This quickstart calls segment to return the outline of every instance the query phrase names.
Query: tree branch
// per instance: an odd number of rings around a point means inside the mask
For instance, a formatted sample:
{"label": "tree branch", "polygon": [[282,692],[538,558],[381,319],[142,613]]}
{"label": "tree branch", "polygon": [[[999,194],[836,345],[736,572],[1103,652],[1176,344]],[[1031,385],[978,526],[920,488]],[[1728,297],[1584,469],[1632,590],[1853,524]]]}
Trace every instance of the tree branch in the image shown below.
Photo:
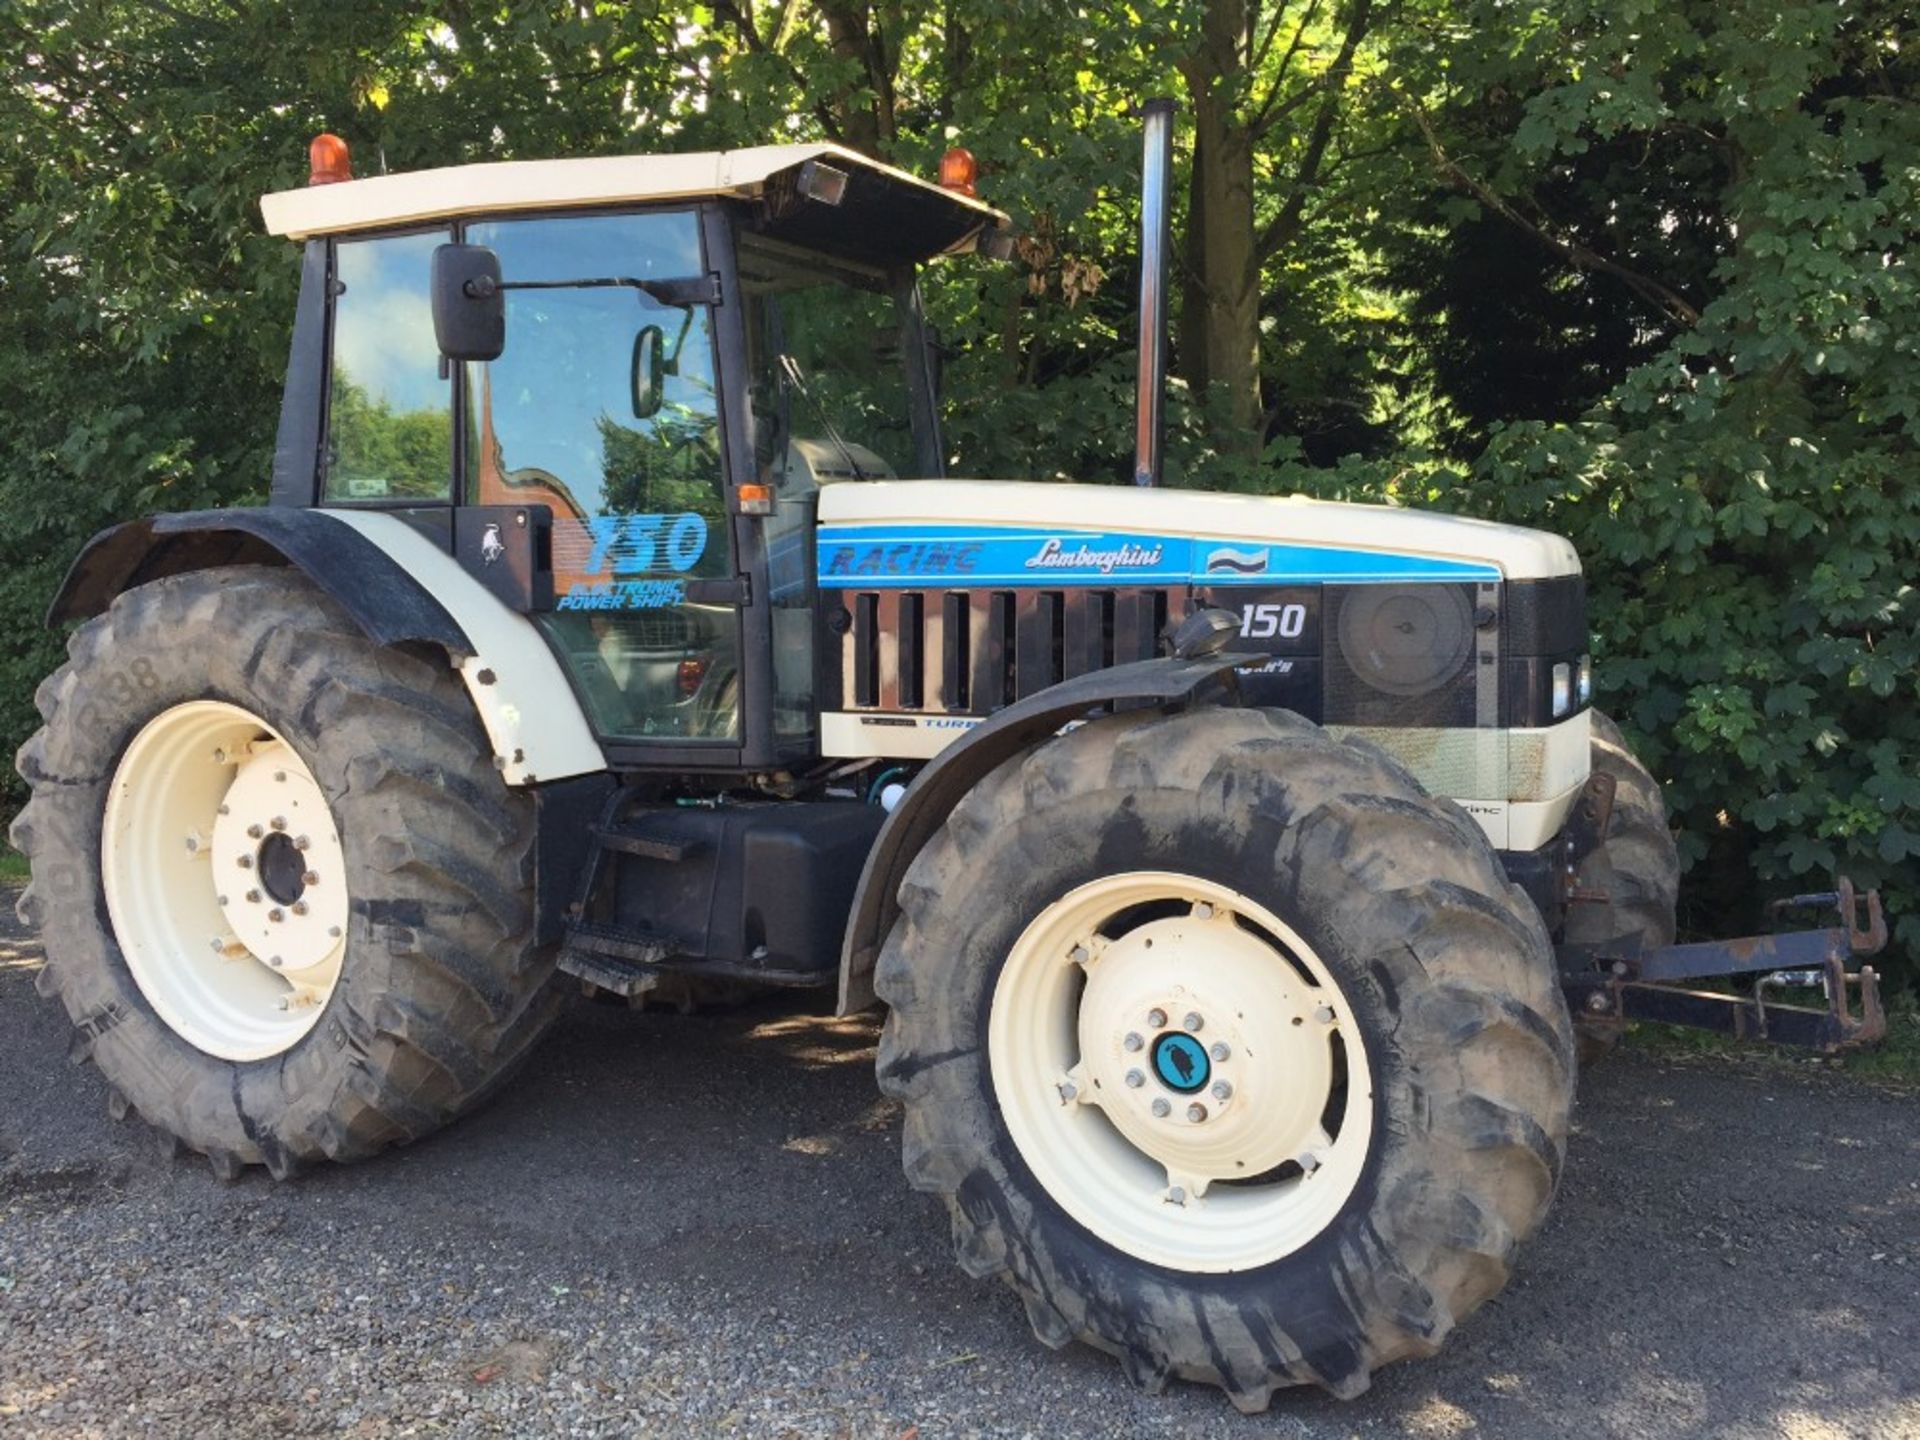
{"label": "tree branch", "polygon": [[[727,20],[739,34],[750,51],[775,61],[783,67],[802,95],[806,93],[807,82],[788,56],[761,37],[751,15],[751,0],[714,0],[715,14]],[[828,139],[836,143],[842,142],[843,136],[831,109],[824,102],[816,101],[812,108]],[[780,29],[784,30],[784,16],[780,23]]]}
{"label": "tree branch", "polygon": [[[1273,83],[1266,98],[1256,109],[1249,126],[1257,132],[1263,128],[1283,87],[1283,82],[1303,44],[1307,29],[1319,11],[1321,0],[1310,0],[1296,28],[1292,39],[1277,65]],[[1280,22],[1286,6],[1282,0],[1259,51],[1248,67],[1249,78],[1255,77],[1281,27]]]}
{"label": "tree branch", "polygon": [[1353,58],[1370,24],[1372,0],[1355,0],[1340,51],[1322,79],[1322,100],[1287,197],[1279,212],[1256,238],[1256,255],[1263,260],[1298,234],[1308,195],[1317,181],[1334,129],[1347,79],[1351,73]]}
{"label": "tree branch", "polygon": [[1404,105],[1425,141],[1438,170],[1491,211],[1559,254],[1577,268],[1607,274],[1621,281],[1636,294],[1688,327],[1698,325],[1701,312],[1675,291],[1660,282],[1596,252],[1572,236],[1531,220],[1454,160],[1445,149],[1423,109],[1409,96]]}

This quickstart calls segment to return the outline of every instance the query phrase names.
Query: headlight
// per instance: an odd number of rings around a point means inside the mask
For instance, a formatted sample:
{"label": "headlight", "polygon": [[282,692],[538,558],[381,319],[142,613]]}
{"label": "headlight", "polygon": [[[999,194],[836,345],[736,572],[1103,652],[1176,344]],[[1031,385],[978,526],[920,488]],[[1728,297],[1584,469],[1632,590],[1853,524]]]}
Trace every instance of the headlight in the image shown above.
{"label": "headlight", "polygon": [[1572,703],[1573,687],[1572,667],[1566,661],[1553,666],[1551,674],[1551,705],[1552,715],[1557,718],[1567,713]]}
{"label": "headlight", "polygon": [[1467,667],[1473,653],[1474,633],[1471,604],[1461,586],[1448,584],[1356,585],[1344,591],[1338,614],[1339,653],[1361,683],[1382,694],[1400,697],[1426,696],[1442,689]]}

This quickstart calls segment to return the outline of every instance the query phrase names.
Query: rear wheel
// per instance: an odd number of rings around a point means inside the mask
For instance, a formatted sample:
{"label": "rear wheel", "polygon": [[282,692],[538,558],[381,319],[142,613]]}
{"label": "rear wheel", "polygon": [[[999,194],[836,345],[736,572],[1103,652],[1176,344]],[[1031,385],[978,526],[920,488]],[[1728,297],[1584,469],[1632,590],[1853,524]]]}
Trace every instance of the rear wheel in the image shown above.
{"label": "rear wheel", "polygon": [[[1600,944],[1625,939],[1647,950],[1674,943],[1680,868],[1678,851],[1668,823],[1660,785],[1628,748],[1620,728],[1604,713],[1591,711],[1591,770],[1611,776],[1615,783],[1613,807],[1603,843],[1580,864],[1575,883],[1581,890],[1606,896],[1605,903],[1573,903],[1563,929],[1566,940],[1579,944]],[[1618,1041],[1625,1027],[1618,1020],[1592,1020],[1583,1016],[1576,1019],[1578,1058],[1583,1066],[1604,1057]]]}
{"label": "rear wheel", "polygon": [[39,987],[60,998],[117,1099],[230,1175],[256,1162],[283,1176],[318,1158],[352,1159],[430,1132],[476,1101],[531,1045],[559,1003],[531,925],[533,802],[502,783],[461,683],[444,661],[375,646],[315,588],[287,570],[247,567],[175,576],[131,590],[72,637],[69,660],[37,695],[45,724],[19,755],[32,795],[12,834],[33,865],[22,917],[41,928],[47,956]]}
{"label": "rear wheel", "polygon": [[1216,710],[1091,722],[999,768],[969,794],[911,867],[875,980],[889,1013],[879,1060],[882,1086],[905,1103],[903,1155],[910,1182],[947,1198],[960,1263],[973,1275],[1001,1275],[1021,1295],[1037,1335],[1051,1345],[1077,1338],[1117,1354],[1136,1383],[1157,1389],[1170,1375],[1220,1384],[1243,1409],[1262,1409],[1277,1386],[1310,1383],[1352,1396],[1381,1364],[1434,1351],[1458,1320],[1504,1286],[1515,1247],[1541,1220],[1556,1183],[1571,1103],[1571,1033],[1540,920],[1464,814],[1425,795],[1401,767],[1282,712]]}

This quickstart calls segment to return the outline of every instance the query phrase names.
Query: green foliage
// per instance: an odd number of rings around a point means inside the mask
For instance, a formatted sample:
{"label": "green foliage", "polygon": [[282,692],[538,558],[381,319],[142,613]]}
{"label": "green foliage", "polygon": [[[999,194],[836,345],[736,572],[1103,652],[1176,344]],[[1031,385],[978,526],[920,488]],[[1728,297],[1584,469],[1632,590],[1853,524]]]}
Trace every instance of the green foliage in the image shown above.
{"label": "green foliage", "polygon": [[[1592,578],[1600,698],[1621,716],[1664,781],[1694,870],[1695,923],[1752,926],[1759,894],[1810,887],[1837,870],[1884,890],[1907,961],[1920,952],[1920,388],[1913,336],[1920,331],[1920,280],[1910,267],[1920,173],[1920,116],[1899,11],[1814,3],[1769,7],[1764,27],[1746,6],[1686,5],[1648,12],[1655,48],[1622,32],[1617,5],[1570,5],[1561,39],[1523,72],[1531,82],[1508,163],[1553,171],[1563,158],[1628,139],[1648,151],[1677,130],[1721,151],[1716,184],[1690,200],[1693,230],[1718,236],[1707,276],[1683,245],[1679,270],[1700,314],[1576,422],[1501,427],[1467,474],[1443,477],[1442,503],[1560,531],[1575,541]],[[1570,70],[1566,34],[1587,42]]]}
{"label": "green foliage", "polygon": [[[259,232],[257,194],[301,182],[306,139],[329,127],[353,141],[362,171],[523,156],[703,148],[818,136],[848,140],[922,174],[956,141],[980,157],[983,192],[1012,213],[1023,237],[1017,264],[936,266],[925,288],[946,343],[954,472],[1121,480],[1131,444],[1136,136],[1127,103],[1154,92],[1202,98],[1246,122],[1275,96],[1254,135],[1261,453],[1213,393],[1172,392],[1168,476],[1175,484],[1398,500],[1527,523],[1571,536],[1589,573],[1601,702],[1620,715],[1663,780],[1691,863],[1689,922],[1701,929],[1751,926],[1763,896],[1840,869],[1885,888],[1907,966],[1920,956],[1920,292],[1911,267],[1920,173],[1919,21],[1893,0],[1539,0],[1414,0],[1359,15],[1356,0],[1256,5],[1246,52],[1195,61],[1205,37],[1241,22],[1230,0],[1174,0],[1129,10],[1012,0],[908,8],[891,0],[457,5],[23,0],[0,13],[0,559],[0,606],[16,639],[0,657],[0,733],[14,744],[32,727],[31,688],[59,654],[37,617],[69,558],[94,528],[156,509],[252,502],[264,491],[295,280],[293,249]],[[609,436],[609,465],[638,474],[625,433]]]}
{"label": "green foliage", "polygon": [[330,438],[336,454],[329,468],[329,488],[348,498],[422,497],[443,499],[449,496],[452,472],[452,431],[449,407],[396,411],[386,397],[375,398],[350,380],[345,370],[336,365],[330,389]]}

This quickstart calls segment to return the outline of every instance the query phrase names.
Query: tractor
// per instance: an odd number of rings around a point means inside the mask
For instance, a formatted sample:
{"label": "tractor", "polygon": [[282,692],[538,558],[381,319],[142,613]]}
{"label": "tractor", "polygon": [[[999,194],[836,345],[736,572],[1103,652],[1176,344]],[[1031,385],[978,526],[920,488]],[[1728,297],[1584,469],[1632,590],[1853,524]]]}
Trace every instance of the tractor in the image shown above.
{"label": "tractor", "polygon": [[[300,279],[267,505],[138,518],[92,539],[50,605],[70,657],[37,691],[43,724],[17,758],[32,795],[11,833],[32,866],[20,913],[45,939],[41,993],[59,999],[112,1097],[226,1178],[364,1158],[442,1127],[504,1083],[570,998],[697,1001],[776,989],[816,990],[843,1015],[884,1005],[877,1081],[898,1102],[907,1182],[946,1201],[959,1265],[1016,1291],[1040,1341],[1108,1350],[1138,1386],[1207,1381],[1253,1412],[1286,1385],[1356,1396],[1379,1366],[1430,1353],[1498,1290],[1556,1192],[1581,1049],[1602,1050],[1636,1015],[1827,1048],[1871,1041],[1883,1023],[1868,955],[1885,937],[1875,896],[1797,896],[1838,923],[1733,942],[1674,943],[1679,863],[1656,781],[1594,708],[1582,568],[1562,537],[1433,512],[1160,487],[1172,105],[1143,108],[1139,388],[1133,485],[949,479],[941,430],[941,347],[915,278],[935,258],[1012,252],[1009,218],[976,197],[972,157],[950,150],[935,184],[832,144],[485,164],[359,178],[336,136],[314,141],[309,185],[263,197],[266,229],[300,243]],[[1815,970],[1827,1006],[1783,1006],[1756,978]]]}

